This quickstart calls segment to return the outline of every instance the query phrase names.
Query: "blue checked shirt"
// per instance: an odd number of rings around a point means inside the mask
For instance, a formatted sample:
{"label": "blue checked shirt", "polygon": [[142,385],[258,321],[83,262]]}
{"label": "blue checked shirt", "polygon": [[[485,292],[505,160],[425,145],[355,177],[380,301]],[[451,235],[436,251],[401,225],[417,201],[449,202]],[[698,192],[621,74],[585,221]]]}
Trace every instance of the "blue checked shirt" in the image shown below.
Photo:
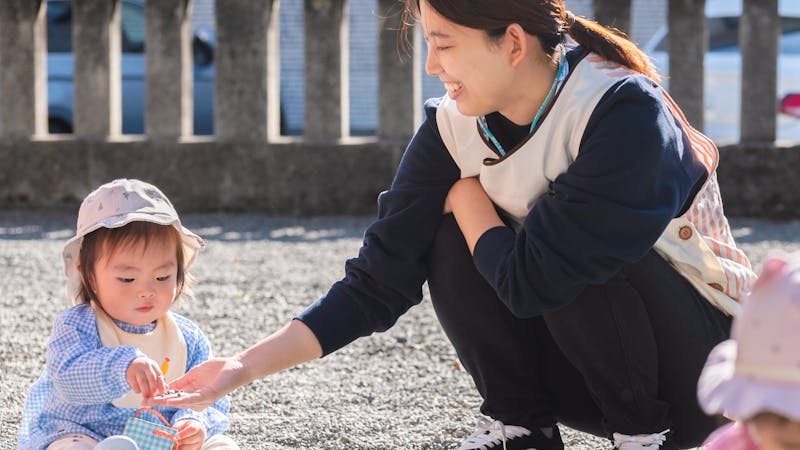
{"label": "blue checked shirt", "polygon": [[[79,305],[62,312],[56,317],[48,345],[48,353],[45,370],[29,391],[20,430],[18,448],[26,450],[41,450],[60,437],[70,434],[83,434],[100,441],[108,436],[122,434],[126,421],[135,414],[136,408],[118,408],[110,403],[130,391],[126,378],[126,372],[132,360],[145,354],[130,345],[115,348],[103,347],[97,329],[95,312],[87,305]],[[224,397],[202,412],[166,407],[155,407],[172,425],[183,419],[196,419],[204,425],[207,437],[223,432],[229,425],[227,414],[229,407],[228,399]],[[208,359],[211,353],[209,342],[197,325],[184,317],[170,312],[184,337],[187,349],[187,370]],[[142,333],[152,331],[155,325],[135,326],[115,321],[125,332]]]}

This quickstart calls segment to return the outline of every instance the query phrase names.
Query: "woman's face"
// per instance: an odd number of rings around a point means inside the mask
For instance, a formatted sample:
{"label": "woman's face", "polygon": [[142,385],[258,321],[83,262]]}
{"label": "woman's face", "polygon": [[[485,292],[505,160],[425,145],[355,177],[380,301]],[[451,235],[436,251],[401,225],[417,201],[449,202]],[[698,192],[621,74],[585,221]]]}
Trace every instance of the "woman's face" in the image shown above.
{"label": "woman's face", "polygon": [[763,413],[750,420],[756,434],[754,437],[759,443],[762,450],[800,450],[800,422],[796,421],[777,415],[769,413]]}
{"label": "woman's face", "polygon": [[513,72],[508,55],[508,39],[491,40],[484,31],[465,27],[454,23],[443,17],[424,0],[420,0],[420,20],[428,47],[428,54],[426,62],[426,71],[429,75],[438,77],[443,83],[451,99],[456,100],[458,109],[462,114],[472,116],[483,115],[502,110],[509,103],[514,91]]}

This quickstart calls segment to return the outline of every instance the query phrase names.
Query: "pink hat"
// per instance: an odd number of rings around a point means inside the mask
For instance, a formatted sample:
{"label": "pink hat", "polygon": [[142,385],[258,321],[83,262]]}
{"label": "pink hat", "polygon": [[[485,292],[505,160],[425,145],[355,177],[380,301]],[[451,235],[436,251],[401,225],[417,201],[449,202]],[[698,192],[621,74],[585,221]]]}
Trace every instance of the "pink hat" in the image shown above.
{"label": "pink hat", "polygon": [[203,239],[182,226],[176,211],[165,195],[156,187],[143,181],[132,179],[118,179],[101,186],[87,196],[82,203],[79,210],[76,235],[65,244],[62,253],[67,279],[67,292],[72,305],[77,304],[81,286],[81,279],[78,269],[80,249],[84,236],[102,227],[109,228],[117,228],[136,221],[145,221],[165,225],[173,225],[181,234],[184,253],[184,268],[188,269],[195,259],[196,252],[204,247]]}
{"label": "pink hat", "polygon": [[789,255],[773,254],[766,258],[762,272],[751,293],[744,301],[741,313],[734,320],[731,339],[718,344],[710,354],[699,380],[698,397],[701,405],[708,414],[720,413],[736,420],[746,420],[761,412],[768,411],[796,420],[800,420],[800,252]]}

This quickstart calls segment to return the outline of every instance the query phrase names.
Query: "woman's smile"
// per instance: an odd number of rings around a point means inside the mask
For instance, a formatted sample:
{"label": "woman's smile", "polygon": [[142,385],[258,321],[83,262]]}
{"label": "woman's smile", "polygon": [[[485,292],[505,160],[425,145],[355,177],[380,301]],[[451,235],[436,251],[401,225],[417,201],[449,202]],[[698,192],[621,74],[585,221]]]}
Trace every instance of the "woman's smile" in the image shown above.
{"label": "woman's smile", "polygon": [[463,89],[463,84],[459,82],[443,82],[444,86],[446,89],[451,99],[455,100]]}

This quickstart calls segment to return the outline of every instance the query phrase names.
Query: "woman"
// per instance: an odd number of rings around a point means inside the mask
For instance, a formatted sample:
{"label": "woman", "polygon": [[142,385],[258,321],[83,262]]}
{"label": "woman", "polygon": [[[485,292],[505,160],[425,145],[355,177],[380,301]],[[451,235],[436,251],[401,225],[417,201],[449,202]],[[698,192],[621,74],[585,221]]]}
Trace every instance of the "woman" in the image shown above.
{"label": "woman", "polygon": [[[426,103],[426,119],[408,146],[391,188],[379,197],[379,218],[368,229],[358,257],[347,262],[347,276],[287,326],[236,357],[210,361],[171,385],[188,393],[157,400],[161,404],[200,407],[250,381],[337,350],[358,337],[390,328],[401,314],[421,300],[421,286],[427,279],[437,316],[484,401],[480,411],[491,417],[460,448],[563,449],[556,422],[611,439],[622,450],[694,447],[717,425],[697,408],[695,385],[707,354],[715,344],[727,338],[736,303],[755,277],[745,256],[736,247],[722,211],[715,174],[718,152],[709,140],[692,129],[661,87],[647,57],[628,41],[597,24],[566,12],[562,0],[472,0],[406,0],[407,11],[420,20],[429,48],[426,71],[444,82],[448,95]],[[579,45],[567,48],[567,34]]]}

